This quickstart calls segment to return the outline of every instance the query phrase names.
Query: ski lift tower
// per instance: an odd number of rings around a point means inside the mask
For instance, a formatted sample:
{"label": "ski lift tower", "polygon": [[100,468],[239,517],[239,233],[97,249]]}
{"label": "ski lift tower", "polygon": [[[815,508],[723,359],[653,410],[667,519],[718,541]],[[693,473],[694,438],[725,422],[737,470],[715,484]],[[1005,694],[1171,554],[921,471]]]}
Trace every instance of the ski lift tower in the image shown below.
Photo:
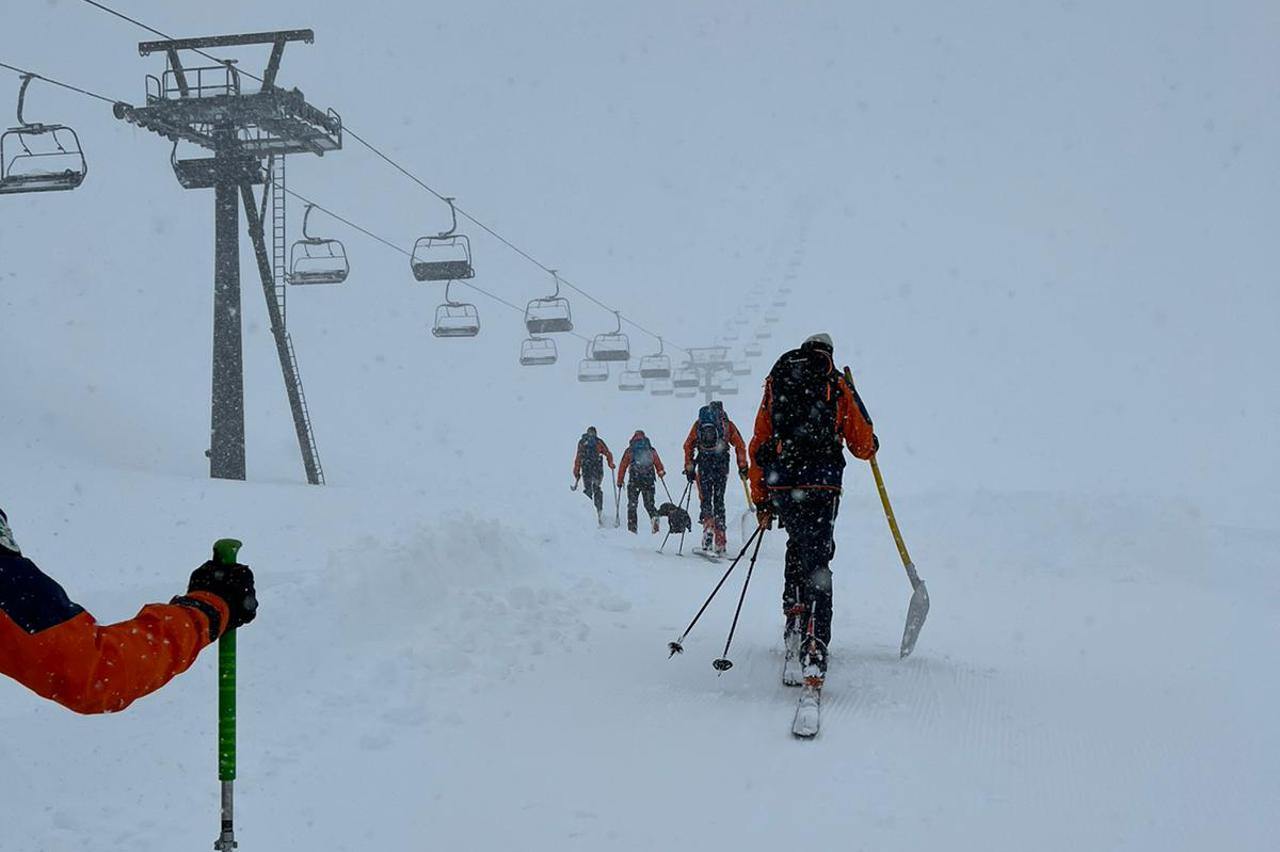
{"label": "ski lift tower", "polygon": [[713,399],[715,385],[713,380],[716,373],[724,371],[731,373],[732,363],[727,359],[729,348],[725,346],[711,346],[709,347],[697,347],[687,350],[690,357],[688,366],[698,372],[705,395],[705,400],[708,405]]}
{"label": "ski lift tower", "polygon": [[[215,231],[212,402],[209,456],[211,478],[245,479],[245,443],[239,249],[239,205],[243,206],[266,298],[272,332],[276,343],[308,482],[321,485],[323,476],[292,346],[285,324],[283,300],[265,241],[266,187],[260,209],[252,187],[268,183],[269,167],[279,213],[274,223],[283,231],[283,157],[292,153],[321,155],[342,148],[342,120],[333,110],[321,111],[308,103],[301,91],[279,89],[275,83],[286,43],[315,41],[310,29],[143,42],[138,45],[142,57],[161,52],[168,58],[162,76],[148,75],[145,107],[119,103],[113,108],[116,117],[164,137],[174,144],[173,169],[184,189],[214,189]],[[205,50],[270,44],[271,50],[260,88],[246,92],[234,59],[192,67],[182,64],[185,51],[206,57]],[[212,157],[181,160],[176,156],[179,141],[205,148]]]}

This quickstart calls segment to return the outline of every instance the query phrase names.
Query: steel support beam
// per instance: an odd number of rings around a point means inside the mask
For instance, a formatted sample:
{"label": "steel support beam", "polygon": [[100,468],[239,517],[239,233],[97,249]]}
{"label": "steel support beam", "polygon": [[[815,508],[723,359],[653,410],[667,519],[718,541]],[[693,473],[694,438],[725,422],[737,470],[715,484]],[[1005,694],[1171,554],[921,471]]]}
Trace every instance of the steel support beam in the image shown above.
{"label": "steel support beam", "polygon": [[251,185],[246,182],[240,186],[241,197],[248,222],[248,229],[263,287],[273,337],[275,342],[307,479],[309,484],[321,484],[319,463],[302,396],[301,383],[290,349],[287,329],[273,290],[274,282],[270,257],[265,241],[263,220],[259,213]]}
{"label": "steel support beam", "polygon": [[224,180],[215,187],[215,254],[211,425],[209,455],[211,478],[245,480],[246,472],[239,244],[238,185]]}

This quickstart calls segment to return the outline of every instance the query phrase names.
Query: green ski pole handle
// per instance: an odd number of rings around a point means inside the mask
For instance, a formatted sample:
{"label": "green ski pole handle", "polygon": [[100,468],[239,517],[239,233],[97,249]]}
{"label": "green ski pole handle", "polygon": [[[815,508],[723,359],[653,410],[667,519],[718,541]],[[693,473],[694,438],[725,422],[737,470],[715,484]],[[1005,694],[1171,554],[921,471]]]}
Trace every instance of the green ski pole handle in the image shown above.
{"label": "green ski pole handle", "polygon": [[[219,838],[214,845],[215,851],[228,852],[236,848],[233,825],[233,783],[236,777],[236,633],[233,628],[225,632],[219,640],[218,661],[218,773],[221,784],[221,829]],[[214,562],[220,565],[235,565],[242,542],[234,539],[219,539],[213,546]]]}

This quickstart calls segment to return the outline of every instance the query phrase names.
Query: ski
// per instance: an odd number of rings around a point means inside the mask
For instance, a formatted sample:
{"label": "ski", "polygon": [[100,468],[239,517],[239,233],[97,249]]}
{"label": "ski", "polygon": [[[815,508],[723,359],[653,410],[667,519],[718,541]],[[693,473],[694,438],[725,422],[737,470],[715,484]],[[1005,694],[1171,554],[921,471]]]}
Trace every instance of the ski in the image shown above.
{"label": "ski", "polygon": [[692,548],[692,552],[710,562],[719,564],[722,561],[721,556],[712,551],[705,550],[701,548]]}
{"label": "ski", "polygon": [[820,713],[821,687],[807,683],[803,688],[799,697],[791,731],[795,737],[803,739],[811,739],[819,733],[820,725]]}

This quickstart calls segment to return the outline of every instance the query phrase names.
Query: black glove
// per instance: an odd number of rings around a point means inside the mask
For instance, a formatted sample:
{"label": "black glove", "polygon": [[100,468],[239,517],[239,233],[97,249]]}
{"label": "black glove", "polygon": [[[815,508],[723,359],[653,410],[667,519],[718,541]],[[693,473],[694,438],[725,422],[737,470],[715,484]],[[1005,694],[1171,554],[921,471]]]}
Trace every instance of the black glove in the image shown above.
{"label": "black glove", "polygon": [[745,466],[738,468],[738,472],[741,479],[745,480],[748,478],[749,468]]}
{"label": "black glove", "polygon": [[696,480],[696,473],[693,467],[689,467],[684,470],[684,474],[688,481],[692,483]]}
{"label": "black glove", "polygon": [[[241,564],[223,565],[209,560],[194,571],[189,581],[188,592],[206,592],[216,595],[226,603],[230,612],[230,620],[226,630],[235,629],[250,622],[255,618],[258,605],[253,574],[249,567]],[[187,598],[175,598],[173,602],[182,605],[192,606],[195,599]],[[211,618],[211,633],[217,638],[222,632],[214,622],[218,619]]]}
{"label": "black glove", "polygon": [[880,443],[878,435],[873,434],[873,453],[877,452],[880,448]]}

